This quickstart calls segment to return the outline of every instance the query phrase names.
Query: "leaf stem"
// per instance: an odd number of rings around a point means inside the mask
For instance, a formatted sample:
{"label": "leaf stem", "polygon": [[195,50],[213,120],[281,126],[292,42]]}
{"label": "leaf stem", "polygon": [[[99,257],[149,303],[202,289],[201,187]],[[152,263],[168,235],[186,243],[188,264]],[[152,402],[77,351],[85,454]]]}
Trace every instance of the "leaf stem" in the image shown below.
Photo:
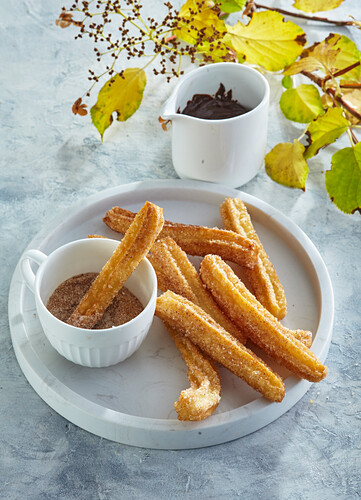
{"label": "leaf stem", "polygon": [[347,128],[347,133],[349,137],[351,144],[352,147],[358,143],[359,142],[356,137],[354,133],[351,128]]}
{"label": "leaf stem", "polygon": [[308,125],[306,128],[302,133],[296,140],[296,141],[300,142],[303,137],[305,136],[308,129]]}

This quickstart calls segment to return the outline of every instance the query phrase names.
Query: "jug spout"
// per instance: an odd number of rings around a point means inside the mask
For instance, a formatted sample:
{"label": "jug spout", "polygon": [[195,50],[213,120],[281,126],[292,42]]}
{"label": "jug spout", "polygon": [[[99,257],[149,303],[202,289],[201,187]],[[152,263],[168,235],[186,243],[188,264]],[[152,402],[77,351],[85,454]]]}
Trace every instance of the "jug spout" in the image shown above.
{"label": "jug spout", "polygon": [[174,92],[167,100],[163,105],[161,109],[160,115],[163,119],[168,120],[173,120],[177,118],[180,116],[176,109],[176,95]]}

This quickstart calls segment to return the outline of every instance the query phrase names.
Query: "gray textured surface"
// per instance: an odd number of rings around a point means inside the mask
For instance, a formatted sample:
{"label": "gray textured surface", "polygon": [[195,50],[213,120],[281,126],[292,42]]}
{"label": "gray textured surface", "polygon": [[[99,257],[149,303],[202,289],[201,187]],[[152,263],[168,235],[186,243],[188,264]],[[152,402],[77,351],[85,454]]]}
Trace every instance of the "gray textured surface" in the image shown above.
{"label": "gray textured surface", "polygon": [[[299,403],[277,421],[254,434],[224,445],[191,451],[158,451],[134,448],[103,440],[72,425],[49,408],[32,389],[21,372],[13,352],[7,318],[7,296],[12,273],[23,250],[36,233],[57,214],[78,200],[107,187],[142,179],[177,178],[171,166],[170,133],[162,132],[157,121],[159,107],[173,87],[150,77],[141,109],[132,119],[109,130],[102,145],[88,118],[73,117],[71,104],[86,88],[87,70],[93,60],[89,42],[74,42],[71,30],[61,30],[53,24],[62,4],[42,0],[20,0],[14,3],[2,2],[0,6],[1,118],[0,197],[1,229],[0,252],[0,499],[100,499],[137,498],[211,499],[244,497],[248,499],[352,499],[361,497],[361,375],[359,355],[361,349],[360,324],[360,215],[347,216],[338,211],[329,201],[324,188],[324,173],[334,148],[324,152],[310,163],[311,170],[305,194],[275,185],[263,172],[242,189],[276,206],[297,223],[311,238],[323,257],[331,275],[335,294],[335,323],[332,343],[328,358],[329,376],[320,385],[314,385]],[[271,112],[269,146],[282,139],[288,139],[296,133],[280,119],[275,107]],[[357,1],[346,0],[339,17],[346,17],[346,13],[361,14]],[[313,36],[321,38],[330,28],[319,28]],[[273,87],[273,97],[277,99],[279,91]]]}

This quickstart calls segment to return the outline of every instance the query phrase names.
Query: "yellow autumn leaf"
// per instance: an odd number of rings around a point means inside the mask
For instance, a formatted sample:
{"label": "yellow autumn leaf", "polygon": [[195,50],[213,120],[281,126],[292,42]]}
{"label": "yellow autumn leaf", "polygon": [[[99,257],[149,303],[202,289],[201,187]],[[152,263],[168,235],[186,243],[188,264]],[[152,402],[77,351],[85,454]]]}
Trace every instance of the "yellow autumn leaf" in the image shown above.
{"label": "yellow autumn leaf", "polygon": [[178,38],[187,43],[197,46],[204,42],[210,42],[216,39],[222,39],[226,31],[226,27],[224,21],[219,18],[218,11],[213,2],[207,1],[187,0],[185,4],[181,7],[178,16],[179,19],[178,24],[173,33]]}
{"label": "yellow autumn leaf", "polygon": [[330,108],[334,107],[334,101],[331,97],[330,95],[325,93],[325,94],[322,95],[321,100],[322,104],[324,108]]}
{"label": "yellow autumn leaf", "polygon": [[302,84],[297,87],[286,90],[282,95],[280,101],[280,107],[285,117],[289,120],[301,123],[308,123],[324,112],[320,95],[318,89],[313,85]]}
{"label": "yellow autumn leaf", "polygon": [[294,7],[305,12],[316,13],[314,12],[327,11],[332,10],[340,6],[343,0],[295,0]]}
{"label": "yellow autumn leaf", "polygon": [[217,7],[218,6],[221,10],[221,12],[228,14],[242,10],[245,5],[247,2],[247,0],[216,0]]}
{"label": "yellow autumn leaf", "polygon": [[312,72],[316,70],[321,69],[322,65],[320,61],[315,57],[309,56],[311,57],[303,57],[293,63],[284,70],[283,74],[288,76],[297,74],[303,71]]}
{"label": "yellow autumn leaf", "polygon": [[360,56],[360,52],[354,42],[346,36],[338,34],[330,34],[325,40],[318,42],[307,48],[302,53],[300,59],[285,70],[284,74],[289,75],[298,73],[302,71],[314,71],[318,69],[322,70],[327,74],[332,75],[353,65],[358,64],[357,66],[346,73],[342,74],[342,78],[355,81],[359,81],[361,76]]}
{"label": "yellow autumn leaf", "polygon": [[297,73],[301,71],[313,71],[317,69],[321,69],[327,74],[332,75],[353,65],[357,65],[352,69],[342,74],[342,79],[356,81],[360,81],[361,75],[361,68],[360,64],[361,56],[356,44],[346,36],[338,34],[330,34],[325,40],[318,42],[307,48],[302,53],[300,59],[287,68],[284,73],[288,75]]}
{"label": "yellow autumn leaf", "polygon": [[305,186],[309,170],[303,155],[305,148],[299,141],[296,140],[292,143],[281,143],[276,145],[265,157],[265,168],[268,175],[276,182],[285,186],[305,190]]}
{"label": "yellow autumn leaf", "polygon": [[341,39],[341,35],[336,34],[336,35],[330,34],[326,39],[321,42],[318,42],[307,48],[302,52],[300,62],[301,62],[303,58],[309,59],[310,58],[317,60],[320,64],[319,68],[323,70],[326,74],[331,74],[335,71],[337,58],[340,50],[336,45],[339,41]]}
{"label": "yellow autumn leaf", "polygon": [[[342,100],[349,108],[353,110],[359,115],[361,115],[361,88],[350,89],[346,89],[342,88]],[[347,119],[353,124],[357,124],[361,121],[358,117],[352,114],[346,109],[345,111]]]}
{"label": "yellow autumn leaf", "polygon": [[274,11],[262,11],[253,14],[250,22],[246,25],[240,22],[233,26],[227,26],[228,33],[224,38],[224,42],[233,48],[238,54],[243,55],[248,63],[259,65],[270,71],[278,71],[291,64],[301,53],[306,40],[304,31],[298,26],[290,21],[286,21],[282,15]]}
{"label": "yellow autumn leaf", "polygon": [[[345,101],[348,105],[355,106],[356,111],[361,114],[361,89],[342,89],[342,94]],[[322,98],[321,96],[322,105],[325,109],[328,108],[333,108],[335,105],[334,101],[329,94],[323,94]],[[344,106],[343,111],[347,120],[349,121],[351,125],[359,125],[360,121],[356,116],[351,114]],[[355,92],[354,97],[352,94]]]}
{"label": "yellow autumn leaf", "polygon": [[[360,58],[361,54],[356,45],[352,40],[347,37],[343,35],[332,35],[329,40],[332,44],[333,39],[335,39],[334,49],[338,50],[334,64],[333,73],[344,69],[352,65],[360,62]],[[345,73],[342,75],[342,79],[345,79],[354,81],[359,82],[361,78],[361,67],[360,65]]]}
{"label": "yellow autumn leaf", "polygon": [[197,53],[203,55],[203,59],[205,63],[226,62],[237,62],[241,63],[244,61],[240,58],[239,58],[235,51],[226,46],[222,41],[219,40],[214,42],[203,42],[197,46]]}
{"label": "yellow autumn leaf", "polygon": [[90,111],[92,121],[103,139],[104,132],[110,126],[113,121],[112,113],[116,112],[118,121],[125,121],[136,112],[142,102],[143,94],[146,84],[146,75],[143,69],[137,68],[129,68],[124,71],[122,76],[118,74],[108,80],[99,92],[97,101]]}
{"label": "yellow autumn leaf", "polygon": [[310,124],[307,131],[308,140],[309,144],[304,155],[305,159],[308,159],[316,155],[320,149],[332,143],[344,133],[350,125],[350,123],[343,115],[342,109],[338,108],[329,108],[324,115],[317,118],[312,122]]}

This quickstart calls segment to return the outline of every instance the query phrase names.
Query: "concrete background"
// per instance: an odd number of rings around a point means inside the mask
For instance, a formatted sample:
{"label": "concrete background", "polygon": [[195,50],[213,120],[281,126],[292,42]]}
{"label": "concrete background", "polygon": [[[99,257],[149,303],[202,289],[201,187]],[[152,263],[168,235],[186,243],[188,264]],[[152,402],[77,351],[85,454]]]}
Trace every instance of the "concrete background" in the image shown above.
{"label": "concrete background", "polygon": [[[71,111],[72,103],[87,90],[87,69],[94,67],[93,49],[89,40],[74,41],[74,28],[63,30],[54,25],[62,4],[40,0],[20,0],[0,4],[0,68],[0,211],[1,215],[0,264],[0,499],[110,500],[115,499],[209,499],[232,498],[263,499],[358,499],[361,495],[361,374],[359,356],[361,348],[360,323],[360,214],[344,215],[330,201],[324,188],[324,175],[336,146],[330,147],[311,161],[306,192],[296,191],[274,184],[264,171],[241,189],[275,206],[300,226],[318,248],[329,270],[335,293],[335,321],[333,339],[327,362],[330,375],[320,384],[314,385],[298,404],[274,423],[256,433],[227,444],[191,451],[158,451],[131,447],[107,441],[78,428],[58,415],[39,398],[22,374],[13,351],[7,317],[8,290],[13,271],[23,250],[40,229],[76,201],[109,187],[137,180],[177,178],[171,163],[170,132],[164,133],[157,122],[160,106],[176,83],[167,84],[149,73],[143,104],[137,113],[125,123],[114,124],[106,133],[103,144],[89,117],[75,117]],[[286,123],[278,111],[278,101],[281,91],[278,76],[269,76],[272,92],[268,146],[297,137],[300,127]],[[358,0],[345,0],[344,5],[329,15],[342,20],[350,13],[360,19],[361,12]],[[312,39],[321,39],[335,27],[304,24]],[[355,38],[361,49],[360,32],[355,29],[341,31]],[[149,4],[156,13],[162,3],[153,1]],[[341,138],[336,147],[348,145],[347,138]],[[291,2],[285,1],[279,4],[287,8]]]}

